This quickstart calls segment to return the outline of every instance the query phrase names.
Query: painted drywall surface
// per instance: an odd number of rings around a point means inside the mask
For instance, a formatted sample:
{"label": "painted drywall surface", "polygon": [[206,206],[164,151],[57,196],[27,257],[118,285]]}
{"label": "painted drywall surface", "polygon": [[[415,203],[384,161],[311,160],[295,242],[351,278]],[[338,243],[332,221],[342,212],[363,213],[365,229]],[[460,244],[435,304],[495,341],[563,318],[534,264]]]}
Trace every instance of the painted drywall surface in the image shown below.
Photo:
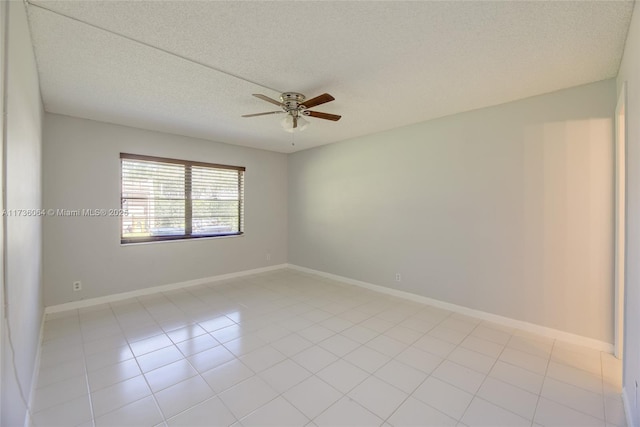
{"label": "painted drywall surface", "polygon": [[[613,130],[612,119],[615,106],[615,82],[610,80],[436,120],[292,154],[289,158],[289,263],[398,289],[612,343],[613,339]],[[395,281],[395,273],[401,273],[401,282]]]}
{"label": "painted drywall surface", "polygon": [[626,164],[627,181],[626,194],[627,207],[626,212],[626,267],[625,304],[623,378],[623,387],[629,404],[626,408],[631,415],[635,426],[640,425],[640,415],[638,408],[640,401],[637,401],[636,382],[640,382],[640,263],[636,260],[640,259],[640,12],[637,7],[634,11],[617,80],[618,92],[625,81],[627,82],[626,125],[627,134],[626,141],[627,145]]}
{"label": "painted drywall surface", "polygon": [[[44,206],[49,209],[107,209],[120,207],[120,152],[234,165],[245,166],[245,236],[238,237],[125,245],[120,244],[120,223],[118,217],[77,217],[47,216],[44,221],[44,274],[45,306],[111,294],[285,263],[287,259],[287,162],[284,154],[230,145],[47,113],[44,122],[43,172],[44,176]],[[72,292],[72,282],[80,280],[84,290]]]}
{"label": "painted drywall surface", "polygon": [[[42,271],[42,221],[39,217],[11,216],[7,218],[6,254],[7,318],[3,325],[10,327],[15,350],[15,359],[10,353],[7,338],[7,330],[3,330],[2,361],[2,401],[0,426],[20,426],[24,423],[26,412],[14,375],[14,368],[27,400],[31,389],[38,349],[43,312],[41,275]],[[6,134],[6,206],[7,210],[41,208],[41,144],[42,108],[37,73],[24,6],[23,2],[8,2],[9,14],[7,63],[8,67]]]}

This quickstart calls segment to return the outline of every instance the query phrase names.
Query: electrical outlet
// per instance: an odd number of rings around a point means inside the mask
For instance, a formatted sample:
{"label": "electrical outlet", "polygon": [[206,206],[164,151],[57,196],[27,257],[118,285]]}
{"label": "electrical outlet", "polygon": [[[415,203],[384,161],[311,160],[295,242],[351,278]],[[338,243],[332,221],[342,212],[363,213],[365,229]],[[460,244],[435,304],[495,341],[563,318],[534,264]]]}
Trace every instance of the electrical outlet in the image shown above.
{"label": "electrical outlet", "polygon": [[400,282],[401,280],[401,275],[400,273],[396,273],[395,276],[395,281]]}
{"label": "electrical outlet", "polygon": [[270,261],[271,259],[271,255],[270,253],[266,253],[266,261]]}
{"label": "electrical outlet", "polygon": [[81,291],[82,289],[82,285],[81,281],[77,281],[73,282],[73,290],[74,292]]}

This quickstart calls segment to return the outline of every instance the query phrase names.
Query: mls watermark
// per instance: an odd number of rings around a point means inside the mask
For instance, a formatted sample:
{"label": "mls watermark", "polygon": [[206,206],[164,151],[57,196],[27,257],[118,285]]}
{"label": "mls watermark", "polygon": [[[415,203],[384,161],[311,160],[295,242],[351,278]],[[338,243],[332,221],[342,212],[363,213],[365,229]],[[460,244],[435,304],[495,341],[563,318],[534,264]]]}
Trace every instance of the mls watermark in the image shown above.
{"label": "mls watermark", "polygon": [[2,216],[9,217],[42,217],[46,216],[51,217],[121,217],[130,215],[128,211],[124,209],[54,209],[51,208],[47,209],[2,209]]}

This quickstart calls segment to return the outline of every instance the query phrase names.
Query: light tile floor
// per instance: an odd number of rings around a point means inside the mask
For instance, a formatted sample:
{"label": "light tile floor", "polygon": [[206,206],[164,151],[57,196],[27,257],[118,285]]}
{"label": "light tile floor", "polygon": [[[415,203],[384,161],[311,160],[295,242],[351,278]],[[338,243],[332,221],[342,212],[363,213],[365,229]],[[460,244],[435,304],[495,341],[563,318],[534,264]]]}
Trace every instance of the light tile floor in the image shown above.
{"label": "light tile floor", "polygon": [[38,385],[31,410],[34,426],[211,426],[216,425],[253,426],[406,426],[410,425],[465,426],[487,425],[530,426],[625,426],[625,419],[620,394],[621,363],[610,355],[439,309],[291,270],[271,272],[50,315],[46,319]]}

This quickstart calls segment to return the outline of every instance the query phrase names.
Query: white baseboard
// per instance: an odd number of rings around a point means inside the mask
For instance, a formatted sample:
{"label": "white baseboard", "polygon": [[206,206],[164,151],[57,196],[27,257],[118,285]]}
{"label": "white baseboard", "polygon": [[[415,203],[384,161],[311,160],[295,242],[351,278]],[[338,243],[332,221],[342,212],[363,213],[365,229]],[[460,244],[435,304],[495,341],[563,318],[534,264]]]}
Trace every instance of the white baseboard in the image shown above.
{"label": "white baseboard", "polygon": [[272,266],[175,283],[157,286],[116,294],[55,305],[45,308],[45,314],[53,313],[92,306],[162,292],[224,280],[271,271],[288,268],[312,274],[386,294],[452,311],[458,313],[503,325],[507,327],[523,330],[574,344],[583,346],[610,353],[614,351],[613,344],[555,329],[482,311],[458,305],[403,291],[361,281],[292,264],[280,264]]}
{"label": "white baseboard", "polygon": [[458,313],[503,325],[507,327],[523,330],[570,343],[613,354],[614,348],[613,344],[571,333],[547,327],[524,321],[514,319],[442,301],[404,291],[398,290],[320,271],[292,264],[288,264],[289,268],[357,286],[375,291],[448,310]]}
{"label": "white baseboard", "polygon": [[203,278],[176,283],[155,286],[142,289],[99,297],[70,302],[46,307],[45,314],[55,313],[70,310],[88,307],[101,304],[124,300],[125,299],[178,289],[210,283],[240,277],[277,270],[287,268],[287,263],[277,265],[242,271]]}
{"label": "white baseboard", "polygon": [[623,387],[622,394],[623,405],[626,419],[626,423],[628,427],[638,427],[634,422],[633,412],[631,412],[632,402],[629,397],[628,390],[626,387]]}

